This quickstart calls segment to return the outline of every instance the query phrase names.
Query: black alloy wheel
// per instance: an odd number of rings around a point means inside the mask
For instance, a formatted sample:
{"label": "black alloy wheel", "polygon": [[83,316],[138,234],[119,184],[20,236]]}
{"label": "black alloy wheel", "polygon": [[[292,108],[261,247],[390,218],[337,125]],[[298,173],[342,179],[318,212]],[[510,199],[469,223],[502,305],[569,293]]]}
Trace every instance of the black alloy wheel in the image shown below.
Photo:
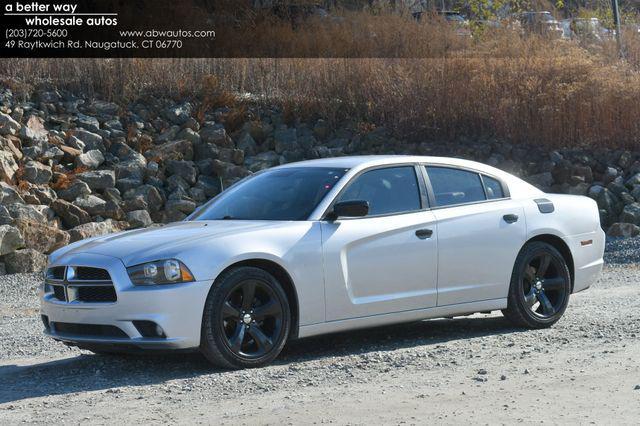
{"label": "black alloy wheel", "polygon": [[533,328],[541,328],[548,327],[558,321],[566,309],[571,291],[571,277],[566,261],[560,252],[549,244],[542,242],[533,242],[525,245],[517,257],[512,274],[512,278],[509,293],[508,308],[502,313],[516,325]]}
{"label": "black alloy wheel", "polygon": [[290,329],[290,310],[286,294],[278,281],[270,274],[262,269],[251,267],[242,267],[228,271],[220,276],[213,285],[206,302],[203,318],[201,345],[201,351],[212,363],[225,368],[240,368],[261,366],[275,359],[285,345]]}

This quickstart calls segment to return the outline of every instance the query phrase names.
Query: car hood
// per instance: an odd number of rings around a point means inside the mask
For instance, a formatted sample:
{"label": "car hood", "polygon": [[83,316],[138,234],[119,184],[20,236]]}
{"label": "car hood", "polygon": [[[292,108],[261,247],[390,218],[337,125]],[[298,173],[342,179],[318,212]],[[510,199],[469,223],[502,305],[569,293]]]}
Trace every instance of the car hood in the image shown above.
{"label": "car hood", "polygon": [[285,222],[261,221],[230,221],[191,221],[179,222],[160,227],[134,230],[99,237],[81,241],[72,245],[65,251],[58,254],[61,256],[82,253],[96,254],[120,258],[126,266],[176,255],[186,247],[191,248],[200,241],[220,238],[241,233],[274,227],[283,226]]}

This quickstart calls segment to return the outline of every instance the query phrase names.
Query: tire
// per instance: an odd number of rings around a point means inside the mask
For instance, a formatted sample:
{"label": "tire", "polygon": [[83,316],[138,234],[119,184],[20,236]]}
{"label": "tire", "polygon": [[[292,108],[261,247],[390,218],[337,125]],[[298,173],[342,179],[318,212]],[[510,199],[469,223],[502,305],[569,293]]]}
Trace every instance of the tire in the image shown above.
{"label": "tire", "polygon": [[290,309],[286,294],[281,285],[274,277],[263,269],[252,267],[238,267],[225,272],[216,280],[207,297],[203,314],[200,350],[211,363],[222,368],[235,369],[259,367],[268,364],[278,356],[286,343],[291,325]]}
{"label": "tire", "polygon": [[504,316],[516,326],[535,329],[546,328],[551,326],[561,318],[567,307],[571,290],[571,275],[565,259],[559,251],[551,245],[543,242],[536,241],[525,244],[516,259],[512,273],[508,297],[508,308],[502,311]]}

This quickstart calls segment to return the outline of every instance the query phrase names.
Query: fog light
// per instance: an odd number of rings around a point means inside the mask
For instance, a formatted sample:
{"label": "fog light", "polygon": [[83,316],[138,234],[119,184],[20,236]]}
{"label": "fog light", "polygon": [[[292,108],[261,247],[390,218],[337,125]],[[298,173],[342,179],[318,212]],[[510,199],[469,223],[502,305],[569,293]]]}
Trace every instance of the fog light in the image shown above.
{"label": "fog light", "polygon": [[166,338],[165,333],[161,326],[152,321],[145,321],[142,320],[138,321],[132,321],[134,325],[143,338]]}

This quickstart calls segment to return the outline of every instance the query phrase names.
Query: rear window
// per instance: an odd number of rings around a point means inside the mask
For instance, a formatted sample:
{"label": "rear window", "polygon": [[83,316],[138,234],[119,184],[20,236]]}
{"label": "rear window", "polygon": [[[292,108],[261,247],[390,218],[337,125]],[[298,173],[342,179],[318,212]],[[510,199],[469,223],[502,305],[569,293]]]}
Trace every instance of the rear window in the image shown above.
{"label": "rear window", "polygon": [[426,169],[434,194],[437,206],[444,206],[482,201],[486,199],[485,193],[479,173],[458,169],[446,167],[439,167],[427,166]]}
{"label": "rear window", "polygon": [[504,198],[504,191],[502,185],[498,180],[482,174],[482,179],[484,183],[485,187],[485,191],[488,199],[497,199]]}

